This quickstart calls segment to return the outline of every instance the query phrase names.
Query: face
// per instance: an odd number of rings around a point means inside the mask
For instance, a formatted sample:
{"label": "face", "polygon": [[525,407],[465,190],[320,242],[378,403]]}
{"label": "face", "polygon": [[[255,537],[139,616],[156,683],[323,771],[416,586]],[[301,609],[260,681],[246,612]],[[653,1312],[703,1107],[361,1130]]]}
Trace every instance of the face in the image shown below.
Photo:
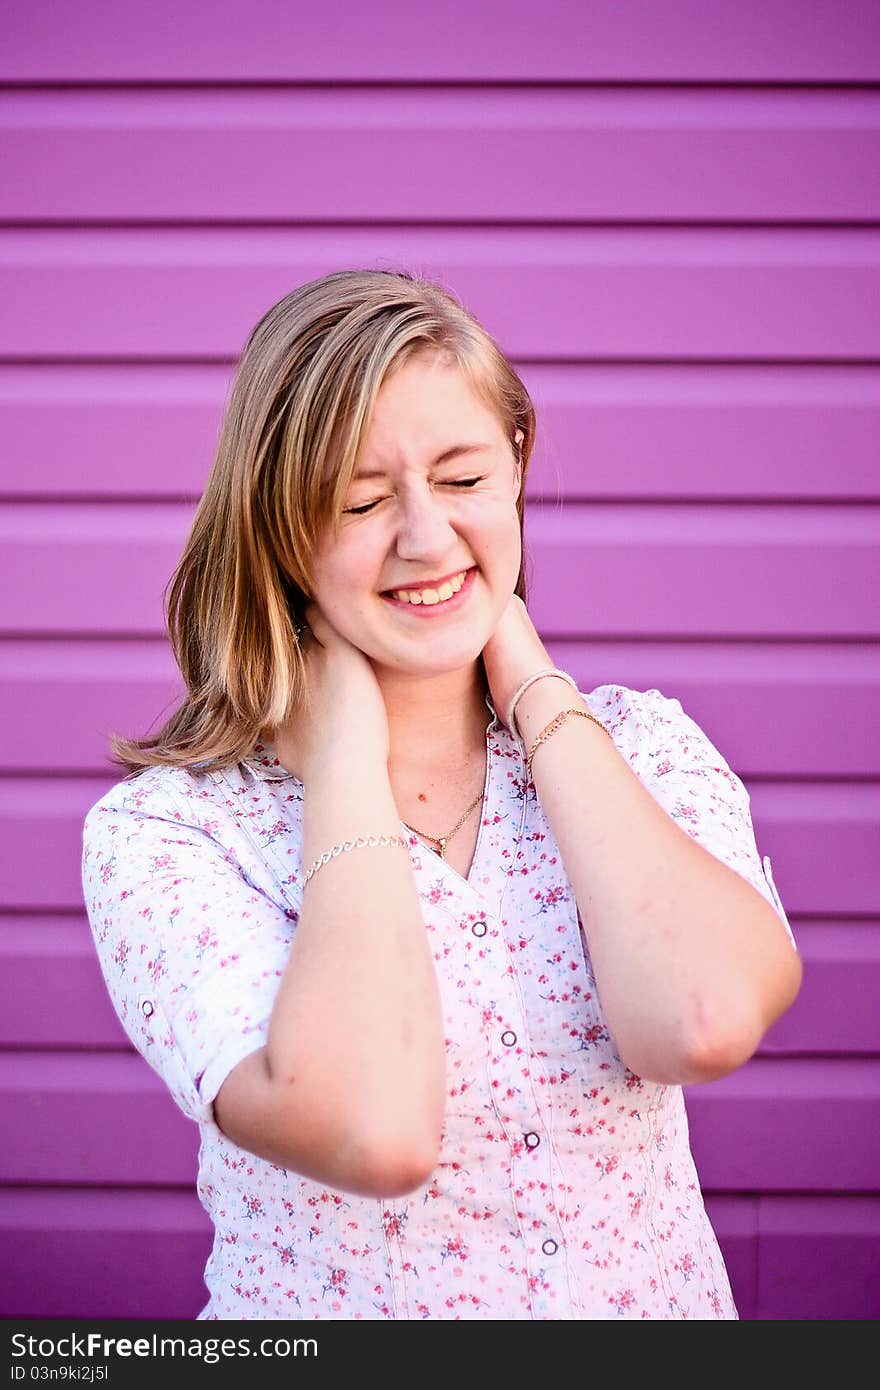
{"label": "face", "polygon": [[513,445],[495,416],[476,395],[458,367],[435,355],[412,357],[383,383],[359,454],[338,537],[327,529],[314,559],[315,600],[334,627],[370,658],[376,668],[425,675],[451,671],[474,663],[494,630],[515,588],[521,563],[521,538],[516,506],[520,478]]}

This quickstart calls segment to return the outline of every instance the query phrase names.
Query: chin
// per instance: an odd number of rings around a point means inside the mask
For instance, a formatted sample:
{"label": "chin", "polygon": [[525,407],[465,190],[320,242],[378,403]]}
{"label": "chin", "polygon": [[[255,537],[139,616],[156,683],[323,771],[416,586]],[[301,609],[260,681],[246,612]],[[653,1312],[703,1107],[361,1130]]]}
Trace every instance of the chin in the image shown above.
{"label": "chin", "polygon": [[479,659],[487,638],[466,643],[461,642],[444,644],[436,642],[426,643],[424,651],[400,651],[386,650],[367,654],[374,665],[418,676],[443,675],[471,666]]}

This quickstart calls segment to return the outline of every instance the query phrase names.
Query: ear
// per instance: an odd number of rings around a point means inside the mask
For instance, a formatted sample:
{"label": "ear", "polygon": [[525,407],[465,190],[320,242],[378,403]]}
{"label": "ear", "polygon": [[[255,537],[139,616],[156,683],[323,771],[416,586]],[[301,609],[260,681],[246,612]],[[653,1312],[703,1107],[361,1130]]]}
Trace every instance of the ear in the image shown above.
{"label": "ear", "polygon": [[518,428],[515,432],[513,441],[517,451],[516,470],[516,494],[518,499],[522,486],[522,444],[524,440],[524,432]]}

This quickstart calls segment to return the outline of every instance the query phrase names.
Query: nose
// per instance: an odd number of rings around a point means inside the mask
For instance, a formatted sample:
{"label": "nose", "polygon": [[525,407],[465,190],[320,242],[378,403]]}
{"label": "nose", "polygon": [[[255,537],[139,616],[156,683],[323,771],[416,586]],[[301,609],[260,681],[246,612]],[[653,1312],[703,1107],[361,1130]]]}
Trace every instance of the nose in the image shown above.
{"label": "nose", "polygon": [[424,562],[441,559],[449,554],[450,548],[456,543],[456,534],[451,522],[446,499],[427,485],[416,489],[412,489],[399,501],[396,549],[400,559]]}

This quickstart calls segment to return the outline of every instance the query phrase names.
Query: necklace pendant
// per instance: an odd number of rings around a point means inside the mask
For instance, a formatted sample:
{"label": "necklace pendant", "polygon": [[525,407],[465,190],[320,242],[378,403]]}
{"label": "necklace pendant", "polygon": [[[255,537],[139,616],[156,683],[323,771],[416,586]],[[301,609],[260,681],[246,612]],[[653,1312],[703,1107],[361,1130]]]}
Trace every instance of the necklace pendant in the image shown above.
{"label": "necklace pendant", "polygon": [[447,838],[442,837],[438,840],[440,857],[445,861],[445,850],[447,842]]}

